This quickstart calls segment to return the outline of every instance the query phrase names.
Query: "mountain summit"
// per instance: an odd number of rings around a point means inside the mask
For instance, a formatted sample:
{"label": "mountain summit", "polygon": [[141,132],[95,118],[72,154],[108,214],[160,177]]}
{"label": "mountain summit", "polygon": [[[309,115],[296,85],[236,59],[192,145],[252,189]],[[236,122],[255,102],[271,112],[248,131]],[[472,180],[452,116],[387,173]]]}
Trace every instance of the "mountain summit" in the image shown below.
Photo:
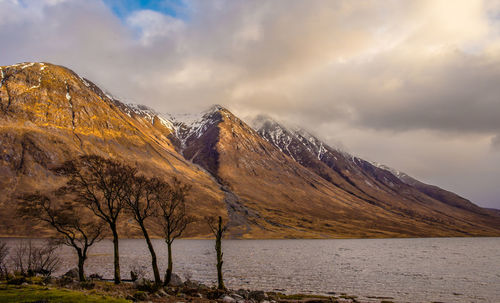
{"label": "mountain summit", "polygon": [[[46,235],[47,231],[26,225],[15,218],[14,212],[17,194],[34,190],[49,191],[62,182],[50,172],[50,168],[82,154],[96,154],[117,159],[138,167],[145,174],[167,177],[175,175],[194,187],[188,201],[189,212],[200,220],[189,227],[188,236],[207,237],[208,231],[200,218],[207,215],[221,215],[229,221],[231,237],[261,238],[305,237],[309,238],[354,237],[483,236],[500,236],[500,216],[495,212],[481,208],[464,198],[435,186],[428,185],[397,171],[372,163],[331,147],[315,136],[299,128],[289,128],[269,118],[260,117],[250,126],[219,104],[198,115],[176,115],[160,114],[145,105],[125,104],[105,93],[90,81],[79,76],[67,68],[46,63],[24,63],[1,67],[0,102],[0,155],[1,189],[0,206],[0,234],[5,236]],[[132,237],[138,234],[138,228],[124,217],[121,227],[122,235]]]}

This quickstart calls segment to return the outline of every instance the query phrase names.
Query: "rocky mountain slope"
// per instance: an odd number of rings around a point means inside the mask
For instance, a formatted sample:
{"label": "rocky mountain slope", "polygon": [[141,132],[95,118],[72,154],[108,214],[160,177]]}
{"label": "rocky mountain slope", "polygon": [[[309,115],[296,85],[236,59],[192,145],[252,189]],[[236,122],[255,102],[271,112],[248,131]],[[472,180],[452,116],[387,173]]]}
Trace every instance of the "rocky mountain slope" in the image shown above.
{"label": "rocky mountain slope", "polygon": [[[225,214],[225,206],[222,201],[223,193],[217,183],[206,172],[177,153],[167,136],[173,131],[170,124],[158,117],[148,116],[146,111],[125,105],[105,94],[91,82],[62,67],[43,63],[31,63],[1,67],[0,110],[0,192],[0,235],[20,235],[37,233],[39,229],[31,230],[14,214],[15,204],[15,197],[21,193],[35,190],[48,191],[59,185],[62,180],[55,179],[49,169],[67,160],[82,154],[95,154],[116,158],[129,164],[136,165],[146,174],[153,174],[167,177],[174,174],[180,177],[186,182],[197,184],[190,197],[197,202],[192,204],[191,214],[202,216],[204,214]],[[123,236],[138,234],[138,230],[132,225],[130,220],[123,219]],[[206,228],[201,222],[192,226],[191,234],[201,235]]]}
{"label": "rocky mountain slope", "polygon": [[380,206],[386,210],[405,216],[409,216],[430,222],[436,221],[467,225],[472,216],[479,215],[476,219],[485,224],[496,224],[497,220],[491,211],[481,208],[464,198],[436,186],[425,184],[403,173],[383,165],[369,162],[337,149],[331,147],[306,131],[299,128],[288,128],[268,117],[260,116],[252,122],[260,135],[303,166],[316,173],[327,181],[364,200],[368,203]]}
{"label": "rocky mountain slope", "polygon": [[[49,169],[65,160],[79,155],[92,153],[115,158],[138,167],[145,173],[168,177],[175,174],[194,186],[188,203],[189,211],[200,219],[205,215],[221,214],[229,221],[231,237],[266,238],[299,237],[376,237],[500,235],[500,216],[452,193],[420,182],[408,176],[352,156],[330,147],[305,131],[298,129],[289,129],[272,120],[260,117],[254,129],[221,106],[215,106],[200,115],[192,117],[176,117],[159,114],[146,106],[125,104],[104,93],[88,80],[82,78],[66,68],[45,63],[25,63],[1,68],[0,103],[0,189],[2,193],[0,200],[0,235],[20,235],[47,232],[17,219],[13,212],[16,194],[34,190],[50,190],[62,182],[51,174]],[[137,229],[129,218],[123,217],[121,230],[124,237],[137,235]],[[200,220],[189,228],[188,236],[207,236],[208,230]]]}

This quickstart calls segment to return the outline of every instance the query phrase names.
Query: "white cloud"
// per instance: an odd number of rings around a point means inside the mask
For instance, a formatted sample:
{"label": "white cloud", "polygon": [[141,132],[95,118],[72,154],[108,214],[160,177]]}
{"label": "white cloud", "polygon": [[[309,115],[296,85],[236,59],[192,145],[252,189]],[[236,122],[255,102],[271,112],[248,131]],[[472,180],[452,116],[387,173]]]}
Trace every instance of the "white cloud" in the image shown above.
{"label": "white cloud", "polygon": [[[0,40],[2,44],[0,64],[5,65],[23,61],[47,61],[67,66],[82,74],[126,101],[142,103],[162,111],[198,111],[213,103],[226,104],[242,117],[263,112],[305,125],[333,143],[340,141],[352,152],[395,167],[423,179],[447,186],[484,205],[500,205],[495,198],[495,178],[500,172],[492,162],[499,163],[498,155],[491,147],[498,143],[500,109],[498,80],[500,76],[500,6],[498,1],[463,0],[450,2],[446,0],[382,1],[315,0],[253,1],[225,0],[213,1],[191,0],[182,20],[150,10],[135,11],[122,22],[99,0],[24,1],[0,0]],[[478,181],[459,182],[461,171],[466,171]]]}
{"label": "white cloud", "polygon": [[184,29],[184,23],[183,21],[152,10],[142,10],[133,12],[130,16],[128,16],[126,21],[129,26],[138,30],[140,35],[140,40],[147,45],[151,45],[156,39],[166,39],[176,34],[181,34]]}

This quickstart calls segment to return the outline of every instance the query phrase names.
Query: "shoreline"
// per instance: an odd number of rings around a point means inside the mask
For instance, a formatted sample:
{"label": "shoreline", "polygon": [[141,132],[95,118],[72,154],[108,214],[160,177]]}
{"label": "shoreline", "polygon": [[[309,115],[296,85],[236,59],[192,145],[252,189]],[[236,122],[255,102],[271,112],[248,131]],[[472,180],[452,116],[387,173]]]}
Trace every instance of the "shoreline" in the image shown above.
{"label": "shoreline", "polygon": [[[495,275],[490,280],[481,278],[480,273],[486,273],[495,263],[485,263],[478,257],[492,255],[497,251],[499,238],[467,238],[442,240],[437,238],[431,241],[424,240],[413,245],[411,240],[377,242],[385,240],[371,241],[340,241],[338,246],[335,241],[308,241],[302,246],[296,246],[294,241],[277,241],[268,245],[266,241],[227,241],[227,273],[225,277],[226,286],[236,290],[241,287],[256,290],[262,290],[269,293],[278,292],[291,296],[298,294],[317,297],[333,297],[358,295],[358,301],[367,302],[393,301],[402,302],[471,302],[479,299],[485,302],[496,302]],[[175,270],[181,277],[194,279],[210,286],[215,283],[215,271],[212,241],[187,241],[179,241],[179,251],[175,251],[176,261]],[[149,257],[140,240],[123,241],[123,247],[132,249],[122,260],[122,278],[130,278],[128,273],[137,263],[140,274],[151,280]],[[110,244],[106,239],[101,247],[96,247],[95,255],[90,253],[86,272],[93,275],[97,274],[104,278],[112,278]],[[73,266],[73,253],[68,249],[61,256],[65,262],[63,266],[54,272],[53,276],[60,276]],[[159,254],[160,268],[165,268],[166,261],[163,248]],[[433,266],[419,267],[423,258]],[[449,256],[445,260],[440,252],[449,252]],[[465,264],[459,263],[467,256],[470,260]],[[449,280],[449,273],[455,273],[455,278]],[[359,269],[368,269],[360,274]],[[446,265],[461,264],[455,267]],[[433,287],[428,287],[431,280]],[[16,243],[14,238],[10,245]],[[490,265],[482,268],[482,264]],[[163,244],[155,240],[156,244]]]}
{"label": "shoreline", "polygon": [[366,299],[360,299],[356,296],[345,293],[332,293],[328,295],[306,294],[287,294],[279,292],[266,292],[261,290],[235,289],[218,290],[214,285],[210,287],[199,282],[188,280],[176,286],[161,286],[157,287],[149,280],[142,278],[135,281],[127,280],[118,285],[110,281],[102,279],[88,279],[84,282],[80,282],[73,278],[66,275],[58,278],[37,276],[31,277],[15,277],[9,280],[0,281],[0,302],[105,302],[123,303],[128,302],[173,302],[178,303],[182,302],[245,303],[375,303],[391,303],[395,302],[392,297],[370,296]]}
{"label": "shoreline", "polygon": [[[412,239],[459,239],[482,238],[500,238],[500,234],[498,235],[481,235],[459,236],[437,236],[407,237],[403,236],[399,237],[358,237],[360,238],[352,237],[324,238],[243,238],[225,238],[222,240],[226,241],[231,240],[243,241],[247,240],[251,241],[258,240],[385,240]],[[52,237],[12,236],[6,235],[0,235],[0,239],[41,239],[41,240],[54,238]],[[181,237],[176,240],[215,240],[214,237]],[[145,238],[138,236],[136,237],[121,238],[118,240],[139,240]],[[154,236],[150,236],[151,240],[160,240],[164,241],[164,238]],[[112,240],[112,237],[104,237],[103,240]]]}

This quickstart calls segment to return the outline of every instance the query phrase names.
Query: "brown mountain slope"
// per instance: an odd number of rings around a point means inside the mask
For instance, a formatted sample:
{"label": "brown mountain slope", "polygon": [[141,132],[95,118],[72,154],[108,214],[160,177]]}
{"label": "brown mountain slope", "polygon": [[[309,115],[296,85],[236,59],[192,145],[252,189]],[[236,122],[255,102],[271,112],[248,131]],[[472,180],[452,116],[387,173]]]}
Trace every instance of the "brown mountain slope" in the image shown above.
{"label": "brown mountain slope", "polygon": [[254,122],[259,132],[264,138],[305,167],[315,172],[329,182],[372,204],[378,205],[386,210],[402,216],[407,216],[431,223],[436,222],[447,225],[452,229],[459,226],[465,230],[471,227],[486,231],[489,227],[498,228],[500,222],[498,217],[457,195],[434,186],[428,185],[418,181],[404,174],[378,164],[374,164],[332,148],[309,133],[301,129],[291,130],[271,119],[264,117],[259,117]]}
{"label": "brown mountain slope", "polygon": [[[210,171],[231,195],[231,200],[234,205],[233,218],[239,217],[240,226],[247,224],[240,232],[270,236],[284,232],[298,236],[323,236],[327,235],[344,236],[395,236],[492,234],[498,234],[497,219],[488,217],[478,217],[467,212],[463,213],[458,210],[426,196],[398,180],[402,187],[399,191],[391,189],[385,192],[381,189],[388,186],[374,178],[370,179],[375,185],[368,185],[365,181],[369,173],[339,154],[330,156],[337,159],[338,171],[333,169],[325,163],[304,152],[300,155],[287,153],[283,148],[271,144],[251,128],[224,108],[217,106],[193,123],[191,129],[186,125],[182,125],[177,147],[186,157]],[[297,161],[299,155],[320,167],[319,171],[307,169]],[[403,191],[419,196],[422,201],[402,196]],[[387,171],[386,178],[398,179]],[[362,181],[371,191],[357,184]],[[287,145],[292,148],[298,146]]]}
{"label": "brown mountain slope", "polygon": [[[66,68],[49,64],[33,63],[1,68],[2,77],[0,91],[0,172],[2,177],[0,183],[0,206],[1,212],[0,235],[11,235],[34,234],[29,230],[20,229],[23,223],[14,215],[15,201],[14,197],[21,193],[36,190],[51,190],[62,181],[55,179],[48,169],[80,154],[95,154],[117,158],[129,164],[136,165],[145,173],[166,176],[174,174],[181,177],[185,182],[196,184],[190,199],[191,212],[200,216],[204,214],[225,214],[225,207],[222,201],[222,192],[217,183],[212,180],[211,176],[179,155],[166,137],[170,131],[168,123],[162,125],[158,118],[149,119],[107,96],[98,88],[89,81],[81,78]],[[130,224],[131,220],[123,220],[122,234],[127,235],[138,234],[136,228]],[[203,224],[199,223],[192,226],[190,233],[198,235],[208,232]]]}
{"label": "brown mountain slope", "polygon": [[[333,149],[318,155],[300,149],[301,144],[294,144],[296,150],[292,153],[266,139],[226,109],[216,106],[191,123],[171,121],[144,106],[123,104],[104,93],[93,84],[65,68],[49,64],[31,63],[1,68],[0,105],[0,169],[1,211],[0,235],[19,235],[34,234],[14,216],[15,196],[22,192],[38,189],[49,190],[57,186],[61,181],[53,177],[49,169],[67,159],[90,153],[113,157],[137,166],[147,174],[165,176],[176,175],[194,186],[189,202],[190,212],[200,218],[205,215],[220,214],[230,219],[230,236],[251,238],[262,237],[380,237],[500,235],[500,221],[492,213],[457,207],[402,181],[391,173],[358,158],[350,160]],[[137,235],[137,228],[124,215],[121,229],[123,237]],[[191,225],[189,236],[203,236],[208,233],[203,221]],[[35,233],[42,234],[43,230],[35,228]]]}

